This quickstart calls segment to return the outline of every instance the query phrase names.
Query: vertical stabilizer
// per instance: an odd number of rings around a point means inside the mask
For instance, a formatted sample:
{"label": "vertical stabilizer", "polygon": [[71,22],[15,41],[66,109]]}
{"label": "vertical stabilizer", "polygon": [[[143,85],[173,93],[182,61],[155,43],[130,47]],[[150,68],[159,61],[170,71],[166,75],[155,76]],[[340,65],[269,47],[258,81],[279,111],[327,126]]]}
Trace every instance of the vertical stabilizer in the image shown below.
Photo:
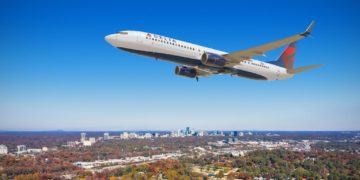
{"label": "vertical stabilizer", "polygon": [[269,63],[286,68],[287,69],[293,69],[294,61],[295,61],[296,47],[296,43],[298,42],[291,42],[288,47],[284,50],[280,57],[275,61],[273,61],[269,62]]}

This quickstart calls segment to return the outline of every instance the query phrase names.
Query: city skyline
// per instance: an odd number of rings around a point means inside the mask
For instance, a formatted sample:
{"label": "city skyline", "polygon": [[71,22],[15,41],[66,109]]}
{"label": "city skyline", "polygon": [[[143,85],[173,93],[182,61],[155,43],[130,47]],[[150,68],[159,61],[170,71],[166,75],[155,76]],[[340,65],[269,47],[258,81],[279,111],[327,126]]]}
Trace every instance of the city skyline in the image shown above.
{"label": "city skyline", "polygon": [[[188,1],[174,2],[154,2],[150,3],[108,1],[104,3],[81,1],[30,1],[4,1],[0,7],[0,25],[5,28],[0,28],[0,100],[0,131],[42,131],[62,129],[68,131],[165,130],[173,130],[187,126],[204,130],[234,130],[333,131],[360,130],[360,80],[359,61],[360,53],[358,44],[360,25],[358,18],[360,14],[358,1],[313,1],[290,2],[285,4],[281,1],[228,2],[220,3],[213,2],[205,3]],[[298,75],[291,80],[283,81],[263,82],[225,76],[201,78],[199,82],[176,76],[174,72],[175,64],[155,60],[119,51],[109,45],[104,39],[105,35],[122,30],[139,30],[163,35],[229,52],[252,47],[297,33],[302,32],[314,18],[317,22],[311,37],[300,41],[295,59],[295,67],[303,66],[319,63],[326,66]],[[267,61],[275,60],[284,48],[280,48],[256,59]],[[220,13],[214,13],[213,9],[220,9]],[[239,7],[246,7],[239,11]]]}

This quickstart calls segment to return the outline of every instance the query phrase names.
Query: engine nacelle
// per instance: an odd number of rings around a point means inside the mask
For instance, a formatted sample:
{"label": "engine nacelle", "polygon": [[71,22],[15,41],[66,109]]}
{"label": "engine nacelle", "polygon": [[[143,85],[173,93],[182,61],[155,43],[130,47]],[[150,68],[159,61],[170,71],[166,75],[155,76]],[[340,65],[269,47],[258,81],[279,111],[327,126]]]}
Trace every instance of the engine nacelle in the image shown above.
{"label": "engine nacelle", "polygon": [[176,66],[175,70],[175,74],[177,75],[186,77],[191,78],[195,78],[197,76],[197,72],[195,68],[193,68],[185,66]]}
{"label": "engine nacelle", "polygon": [[202,56],[201,58],[201,62],[206,65],[216,67],[221,67],[225,66],[225,65],[227,61],[221,56],[216,54],[210,53],[205,52]]}

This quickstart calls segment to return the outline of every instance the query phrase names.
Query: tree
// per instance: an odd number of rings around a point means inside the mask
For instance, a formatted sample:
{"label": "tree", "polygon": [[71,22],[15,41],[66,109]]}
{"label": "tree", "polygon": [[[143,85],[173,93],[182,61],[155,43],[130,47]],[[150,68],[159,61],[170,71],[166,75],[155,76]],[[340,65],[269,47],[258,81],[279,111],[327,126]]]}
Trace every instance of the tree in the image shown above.
{"label": "tree", "polygon": [[27,174],[15,176],[15,178],[13,179],[18,180],[36,180],[40,179],[40,175],[37,173],[33,173],[35,174]]}
{"label": "tree", "polygon": [[170,169],[165,172],[165,176],[170,180],[171,180],[175,179],[178,175],[176,171],[171,169]]}
{"label": "tree", "polygon": [[221,170],[217,173],[216,177],[220,178],[224,177],[224,172],[225,171]]}
{"label": "tree", "polygon": [[111,180],[117,180],[118,178],[114,176],[112,176],[108,179]]}
{"label": "tree", "polygon": [[307,172],[304,168],[300,167],[299,167],[295,170],[294,175],[296,179],[299,179],[307,176]]}

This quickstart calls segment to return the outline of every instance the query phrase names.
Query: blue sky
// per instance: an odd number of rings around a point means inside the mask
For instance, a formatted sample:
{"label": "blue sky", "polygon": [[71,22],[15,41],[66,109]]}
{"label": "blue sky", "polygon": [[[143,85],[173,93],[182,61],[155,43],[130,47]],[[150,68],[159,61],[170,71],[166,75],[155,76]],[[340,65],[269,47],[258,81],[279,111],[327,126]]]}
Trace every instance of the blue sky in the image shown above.
{"label": "blue sky", "polygon": [[[176,129],[188,126],[198,129],[247,130],[360,130],[360,80],[359,62],[360,3],[356,1],[209,1],[120,1],[14,1],[0,1],[0,130],[131,130],[148,129],[155,130]],[[140,30],[163,35],[230,52],[252,47],[304,31],[312,19],[318,20],[311,37],[298,43],[295,67],[321,63],[324,67],[300,74],[289,80],[283,81],[257,81],[227,76],[216,76],[200,79],[199,84],[194,80],[176,76],[174,72],[175,64],[127,53],[114,48],[104,41],[104,36],[122,30]],[[275,59],[283,51],[283,47],[268,53],[266,58],[261,57],[257,59],[268,61]]]}

